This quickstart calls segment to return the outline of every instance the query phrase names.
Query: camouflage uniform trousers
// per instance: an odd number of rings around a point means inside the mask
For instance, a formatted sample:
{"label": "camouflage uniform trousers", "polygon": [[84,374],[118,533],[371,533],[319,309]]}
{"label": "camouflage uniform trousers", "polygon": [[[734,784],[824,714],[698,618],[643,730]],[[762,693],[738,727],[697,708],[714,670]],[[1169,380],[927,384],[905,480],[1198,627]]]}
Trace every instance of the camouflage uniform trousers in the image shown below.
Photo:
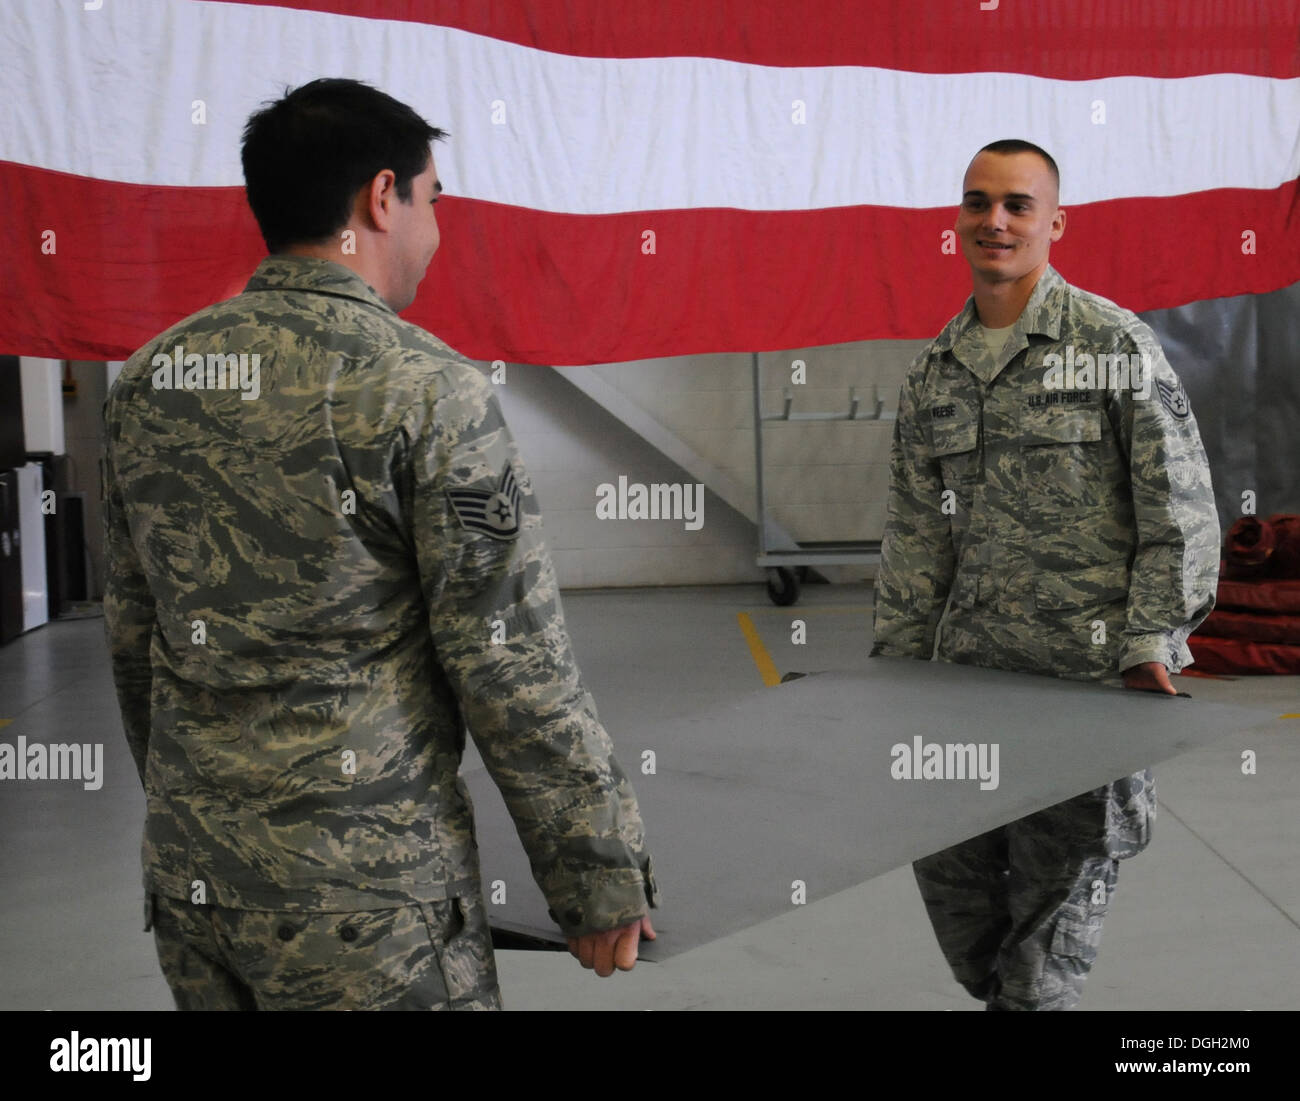
{"label": "camouflage uniform trousers", "polygon": [[1118,878],[1118,854],[1106,837],[1106,787],[1057,804],[915,862],[912,868],[935,933],[957,981],[990,1010],[1068,1010],[1076,1004],[1098,951],[1103,921]]}
{"label": "camouflage uniform trousers", "polygon": [[199,905],[154,894],[146,900],[161,966],[179,1010],[489,1010],[502,1008],[483,899],[471,896],[370,911],[344,912],[269,912]]}

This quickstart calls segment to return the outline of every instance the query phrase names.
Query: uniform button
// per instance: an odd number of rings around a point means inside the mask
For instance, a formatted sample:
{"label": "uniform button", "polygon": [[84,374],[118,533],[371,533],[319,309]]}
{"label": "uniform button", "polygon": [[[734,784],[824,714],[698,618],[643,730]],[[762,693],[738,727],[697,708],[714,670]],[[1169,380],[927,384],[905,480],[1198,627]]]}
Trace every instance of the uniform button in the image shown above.
{"label": "uniform button", "polygon": [[278,937],[283,941],[289,941],[293,939],[295,935],[295,931],[290,925],[282,925],[277,932]]}
{"label": "uniform button", "polygon": [[352,942],[357,939],[358,933],[356,929],[352,927],[346,927],[341,930],[340,935],[341,939],[346,942]]}

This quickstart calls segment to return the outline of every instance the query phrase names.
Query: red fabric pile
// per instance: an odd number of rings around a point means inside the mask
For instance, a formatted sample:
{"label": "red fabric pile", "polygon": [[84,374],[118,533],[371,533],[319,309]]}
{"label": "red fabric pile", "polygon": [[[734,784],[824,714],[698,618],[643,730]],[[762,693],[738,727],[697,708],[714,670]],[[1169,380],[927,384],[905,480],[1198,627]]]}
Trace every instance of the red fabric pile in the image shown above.
{"label": "red fabric pile", "polygon": [[1232,674],[1300,674],[1300,515],[1276,514],[1263,521],[1254,516],[1241,517],[1228,532],[1215,610],[1187,641],[1195,658],[1195,671]]}

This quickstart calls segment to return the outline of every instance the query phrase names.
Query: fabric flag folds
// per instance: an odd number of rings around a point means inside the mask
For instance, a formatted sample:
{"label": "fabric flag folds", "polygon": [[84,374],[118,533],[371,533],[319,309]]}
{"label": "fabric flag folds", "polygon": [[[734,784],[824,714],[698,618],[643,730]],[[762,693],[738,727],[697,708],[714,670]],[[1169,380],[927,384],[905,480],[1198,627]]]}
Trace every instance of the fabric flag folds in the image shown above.
{"label": "fabric flag folds", "polygon": [[0,352],[61,358],[119,359],[189,312],[239,291],[265,249],[241,193],[239,131],[256,106],[318,76],[355,76],[395,95],[452,136],[434,149],[444,193],[441,248],[407,316],[473,359],[552,364],[604,363],[691,353],[788,349],[869,339],[932,337],[962,304],[970,277],[951,233],[964,164],[982,143],[1021,136],[1051,149],[1061,164],[1070,228],[1051,259],[1069,280],[1139,311],[1280,289],[1300,280],[1300,4],[1292,0],[1057,0],[870,5],[832,0],[801,10],[776,0],[608,3],[603,0],[525,0],[509,6],[452,0],[7,0],[0,18],[0,179],[10,251],[0,303]]}

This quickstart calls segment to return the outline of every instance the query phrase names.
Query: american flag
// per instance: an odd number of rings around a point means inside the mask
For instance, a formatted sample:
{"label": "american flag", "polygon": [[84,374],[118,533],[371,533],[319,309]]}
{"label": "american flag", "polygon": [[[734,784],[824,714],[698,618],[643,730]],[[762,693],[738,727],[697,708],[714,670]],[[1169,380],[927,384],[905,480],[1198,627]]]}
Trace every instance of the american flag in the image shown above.
{"label": "american flag", "polygon": [[970,275],[951,234],[965,163],[985,142],[1020,137],[1047,147],[1060,163],[1069,225],[1051,260],[1069,281],[1139,311],[1278,289],[1300,280],[1300,4],[1295,0],[936,0],[925,2],[742,0],[502,0],[6,0],[0,20],[0,183],[8,258],[0,304],[0,352],[37,356],[118,360],[182,316],[239,291],[265,250],[241,191],[239,131],[258,105],[321,75],[362,78],[408,104],[452,137],[436,146],[443,244],[407,316],[473,359],[579,365],[694,353],[786,349],[869,339],[932,337],[965,300]]}

